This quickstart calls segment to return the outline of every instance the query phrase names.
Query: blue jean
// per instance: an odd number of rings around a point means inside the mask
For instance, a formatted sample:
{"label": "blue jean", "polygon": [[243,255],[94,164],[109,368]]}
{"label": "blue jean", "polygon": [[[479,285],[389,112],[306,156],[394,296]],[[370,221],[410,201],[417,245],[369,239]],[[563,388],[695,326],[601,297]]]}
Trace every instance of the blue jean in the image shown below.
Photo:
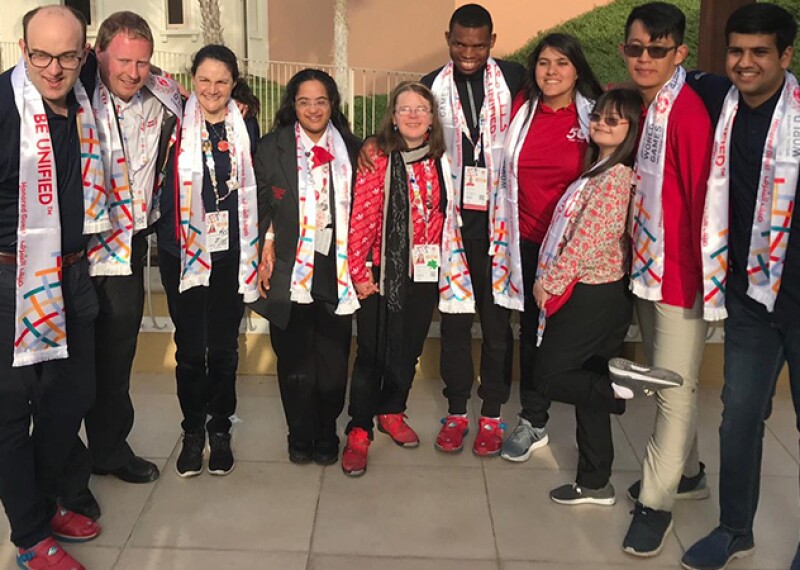
{"label": "blue jean", "polygon": [[789,325],[775,323],[764,307],[744,294],[730,288],[727,301],[728,317],[725,325],[723,415],[720,430],[720,526],[735,534],[751,533],[759,499],[760,477],[765,421],[770,416],[777,379],[784,364],[788,362],[792,397],[796,413],[800,419],[800,325],[793,323]]}

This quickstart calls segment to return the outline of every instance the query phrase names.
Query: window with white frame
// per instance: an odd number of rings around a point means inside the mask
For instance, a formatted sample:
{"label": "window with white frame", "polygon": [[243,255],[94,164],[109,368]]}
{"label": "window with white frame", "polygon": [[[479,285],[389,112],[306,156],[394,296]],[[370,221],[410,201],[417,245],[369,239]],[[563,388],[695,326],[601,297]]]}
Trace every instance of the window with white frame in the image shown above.
{"label": "window with white frame", "polygon": [[187,22],[187,12],[185,0],[166,0],[166,20],[167,28],[182,28],[186,26]]}
{"label": "window with white frame", "polygon": [[64,5],[73,8],[82,14],[86,20],[89,27],[96,25],[93,19],[93,0],[64,0]]}

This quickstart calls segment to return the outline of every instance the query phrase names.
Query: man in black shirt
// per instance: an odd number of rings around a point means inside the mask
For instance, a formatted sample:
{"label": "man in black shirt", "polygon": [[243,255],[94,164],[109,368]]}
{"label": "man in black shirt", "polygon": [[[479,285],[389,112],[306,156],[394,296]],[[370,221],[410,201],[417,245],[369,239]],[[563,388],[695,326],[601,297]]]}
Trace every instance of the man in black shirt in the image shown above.
{"label": "man in black shirt", "polygon": [[[511,102],[523,85],[526,71],[519,63],[491,59],[490,54],[496,38],[489,12],[477,4],[467,4],[454,11],[445,35],[452,62],[452,78],[457,94],[448,94],[448,65],[424,76],[421,82],[431,88],[438,104],[448,146],[447,150],[459,188],[455,195],[460,196],[461,232],[472,282],[476,309],[480,317],[482,332],[479,397],[483,400],[479,430],[473,448],[474,454],[482,456],[498,456],[502,445],[503,429],[500,423],[501,406],[509,399],[512,368],[513,344],[509,309],[497,304],[493,289],[492,276],[493,255],[489,253],[491,226],[489,197],[493,180],[502,169],[504,135],[510,120]],[[448,401],[448,415],[436,441],[437,448],[446,452],[461,451],[468,424],[466,413],[474,376],[474,369],[471,355],[473,314],[441,313],[441,374],[445,385],[444,394]],[[472,176],[490,187],[480,197],[468,190],[466,181]],[[500,93],[487,93],[487,88],[493,90],[492,69],[502,76]],[[453,144],[447,133],[461,122],[460,144]],[[504,96],[510,96],[509,107],[504,107]]]}
{"label": "man in black shirt", "polygon": [[[91,520],[56,506],[57,478],[63,469],[83,416],[94,399],[94,322],[99,308],[84,254],[88,238],[83,234],[84,205],[79,115],[92,114],[86,97],[80,104],[75,87],[86,52],[86,22],[79,13],[59,5],[34,9],[23,18],[24,39],[20,41],[24,63],[0,75],[0,129],[9,144],[0,145],[0,496],[11,526],[11,540],[19,549],[17,560],[20,567],[66,570],[84,568],[60,548],[53,538],[87,541],[99,534],[100,528]],[[18,297],[17,289],[24,286],[23,272],[30,263],[25,247],[32,221],[27,186],[34,170],[39,191],[53,182],[57,194],[60,228],[60,292],[66,324],[68,357],[45,355],[26,365],[14,361]],[[41,169],[42,154],[32,155],[51,143],[55,172]],[[38,114],[33,129],[30,117],[42,105],[48,127],[44,130]],[[42,334],[33,322],[31,331],[36,335]],[[37,142],[34,148],[26,137],[35,137]]]}
{"label": "man in black shirt", "polygon": [[[686,552],[681,562],[684,568],[696,570],[723,569],[730,560],[751,554],[754,550],[753,523],[758,502],[765,419],[769,417],[777,379],[783,366],[788,363],[796,413],[800,416],[800,384],[796,367],[800,365],[800,244],[794,233],[800,228],[796,207],[799,133],[788,127],[800,121],[800,88],[788,72],[797,25],[792,14],[773,4],[762,3],[743,6],[732,14],[726,26],[727,47],[726,68],[728,79],[698,73],[689,82],[704,99],[717,128],[704,227],[704,254],[714,252],[719,229],[729,229],[727,282],[718,287],[710,279],[714,266],[706,264],[706,318],[723,318],[721,302],[714,308],[713,300],[723,294],[726,309],[723,414],[720,430],[720,525]],[[762,237],[770,234],[768,258],[754,264]],[[714,199],[727,191],[728,204]],[[796,557],[791,569],[800,570],[800,557]],[[781,208],[781,200],[789,199],[789,208]],[[766,222],[771,230],[755,231]]]}

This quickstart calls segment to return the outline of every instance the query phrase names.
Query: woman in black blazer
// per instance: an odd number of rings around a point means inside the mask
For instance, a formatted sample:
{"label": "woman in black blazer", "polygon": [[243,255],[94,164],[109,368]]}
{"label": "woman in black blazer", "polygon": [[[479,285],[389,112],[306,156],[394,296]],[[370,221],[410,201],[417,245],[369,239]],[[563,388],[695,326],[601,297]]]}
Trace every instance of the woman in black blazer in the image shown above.
{"label": "woman in black blazer", "polygon": [[288,426],[288,451],[291,462],[329,464],[337,462],[339,441],[336,430],[336,421],[344,406],[351,335],[351,314],[359,307],[347,264],[347,238],[353,175],[360,142],[352,133],[340,107],[340,95],[332,77],[319,69],[303,69],[290,80],[270,133],[260,140],[254,163],[258,189],[259,231],[263,248],[259,270],[259,287],[262,298],[252,307],[269,320],[272,346],[276,355],[280,391]]}

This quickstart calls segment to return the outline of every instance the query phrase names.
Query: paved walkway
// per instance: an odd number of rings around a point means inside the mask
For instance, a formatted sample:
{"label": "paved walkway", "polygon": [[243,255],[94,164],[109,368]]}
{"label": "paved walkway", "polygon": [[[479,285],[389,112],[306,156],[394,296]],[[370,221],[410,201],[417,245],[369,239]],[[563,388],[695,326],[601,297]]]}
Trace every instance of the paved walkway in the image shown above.
{"label": "paved walkway", "polygon": [[[675,528],[660,556],[648,561],[625,556],[619,547],[628,524],[631,505],[624,495],[626,487],[640,476],[641,461],[653,418],[653,400],[635,402],[622,418],[613,418],[617,460],[613,480],[619,498],[615,507],[563,507],[550,502],[547,491],[573,479],[576,457],[573,415],[567,406],[555,405],[550,424],[551,444],[525,464],[512,464],[498,458],[480,460],[468,452],[449,457],[435,451],[432,442],[446,409],[437,381],[416,380],[407,411],[423,441],[419,449],[402,449],[378,432],[371,449],[368,473],[356,480],[344,476],[339,466],[290,465],[285,451],[285,424],[274,377],[241,377],[238,413],[242,420],[234,429],[235,471],[227,477],[200,476],[186,481],[175,475],[174,464],[179,448],[180,415],[172,376],[138,374],[132,383],[137,415],[131,441],[136,452],[155,460],[164,473],[154,485],[128,485],[111,478],[93,478],[92,487],[103,507],[103,534],[94,542],[69,549],[90,570],[188,569],[365,570],[536,570],[638,568],[677,568],[682,551],[712,528],[717,520],[718,428],[721,409],[717,388],[701,390],[700,444],[713,492],[710,500],[678,503]],[[756,523],[756,555],[729,565],[730,569],[786,570],[800,536],[800,509],[798,505],[798,436],[788,389],[781,386],[765,438],[761,504]],[[0,568],[15,568],[6,517],[0,517]],[[518,405],[515,384],[512,402],[505,409],[506,422],[513,426]],[[473,398],[472,419],[478,418]]]}

